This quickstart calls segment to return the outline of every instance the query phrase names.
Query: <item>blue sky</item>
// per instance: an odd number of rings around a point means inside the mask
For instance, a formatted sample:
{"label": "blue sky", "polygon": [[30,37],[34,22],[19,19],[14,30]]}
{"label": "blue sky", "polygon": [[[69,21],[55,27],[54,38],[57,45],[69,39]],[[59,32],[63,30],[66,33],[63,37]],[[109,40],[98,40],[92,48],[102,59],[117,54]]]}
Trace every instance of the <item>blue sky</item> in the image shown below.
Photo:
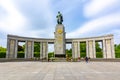
{"label": "blue sky", "polygon": [[16,35],[28,37],[43,38],[54,38],[54,34],[56,23],[56,16],[58,11],[61,11],[62,15],[63,13],[64,20],[63,24],[64,24],[66,32],[66,37],[69,38],[75,38],[88,37],[105,35],[110,34],[114,34],[114,42],[118,44],[120,43],[120,0],[0,0],[0,46],[2,46],[6,47],[6,42],[7,34],[11,34]]}

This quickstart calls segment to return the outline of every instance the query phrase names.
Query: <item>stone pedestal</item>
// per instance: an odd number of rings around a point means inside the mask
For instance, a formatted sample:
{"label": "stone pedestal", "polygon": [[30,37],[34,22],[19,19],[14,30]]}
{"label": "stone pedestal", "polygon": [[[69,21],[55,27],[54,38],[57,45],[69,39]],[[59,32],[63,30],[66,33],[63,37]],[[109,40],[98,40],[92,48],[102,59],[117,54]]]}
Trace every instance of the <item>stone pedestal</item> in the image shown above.
{"label": "stone pedestal", "polygon": [[55,55],[63,55],[64,54],[65,56],[65,48],[66,50],[65,43],[65,30],[63,25],[62,24],[58,24],[56,25],[55,34],[55,41],[54,45],[55,51]]}

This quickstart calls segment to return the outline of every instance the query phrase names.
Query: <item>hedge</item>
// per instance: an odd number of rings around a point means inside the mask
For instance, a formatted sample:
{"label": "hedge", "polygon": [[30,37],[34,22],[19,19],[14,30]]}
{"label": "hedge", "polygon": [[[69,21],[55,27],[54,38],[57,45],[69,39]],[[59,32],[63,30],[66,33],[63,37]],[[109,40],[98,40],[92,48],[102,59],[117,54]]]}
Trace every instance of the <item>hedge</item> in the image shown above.
{"label": "hedge", "polygon": [[[0,51],[0,58],[6,58],[6,51]],[[96,58],[103,58],[103,56],[102,52],[96,52]],[[24,52],[18,52],[17,57],[20,58],[24,58],[24,54],[25,56]],[[115,58],[120,58],[120,51],[115,51]],[[40,57],[40,53],[38,52],[34,52],[34,57]],[[85,56],[86,58],[86,53],[85,52],[81,52],[80,56],[84,58]],[[48,59],[49,58],[53,57],[54,53],[49,53],[48,55]],[[70,54],[68,54],[70,58],[71,56],[73,55],[69,53]]]}
{"label": "hedge", "polygon": [[25,56],[24,52],[18,52],[17,57],[18,58],[24,58],[24,54]]}
{"label": "hedge", "polygon": [[50,52],[52,53],[48,53],[48,58],[51,59],[49,58],[54,57],[54,53]]}
{"label": "hedge", "polygon": [[103,53],[101,52],[96,52],[96,58],[103,58]]}
{"label": "hedge", "polygon": [[0,51],[0,58],[6,58],[6,51]]}
{"label": "hedge", "polygon": [[84,52],[80,52],[80,56],[81,58],[85,58],[86,57],[86,53]]}
{"label": "hedge", "polygon": [[71,58],[72,57],[72,53],[66,53],[69,58]]}
{"label": "hedge", "polygon": [[34,52],[34,57],[36,57],[40,58],[40,52]]}
{"label": "hedge", "polygon": [[115,58],[120,58],[120,51],[115,51]]}
{"label": "hedge", "polygon": [[[103,58],[103,56],[102,52],[96,52],[96,58]],[[86,57],[86,53],[84,52],[80,52],[80,54],[81,58],[85,58]]]}

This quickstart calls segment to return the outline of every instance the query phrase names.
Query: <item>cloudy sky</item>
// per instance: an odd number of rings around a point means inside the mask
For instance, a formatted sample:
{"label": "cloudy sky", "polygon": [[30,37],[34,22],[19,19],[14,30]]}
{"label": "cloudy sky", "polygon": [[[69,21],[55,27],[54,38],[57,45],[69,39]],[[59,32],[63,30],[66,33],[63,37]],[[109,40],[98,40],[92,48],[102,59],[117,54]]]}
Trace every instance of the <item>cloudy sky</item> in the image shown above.
{"label": "cloudy sky", "polygon": [[56,23],[56,16],[58,11],[61,11],[62,15],[63,13],[64,21],[63,23],[65,27],[66,33],[67,38],[74,38],[78,37],[79,38],[83,37],[102,36],[100,35],[114,34],[114,39],[115,43],[119,44],[120,42],[120,0],[0,0],[0,46],[6,47],[6,42],[7,34],[11,34],[16,35],[28,37],[43,38],[54,38],[54,34]]}

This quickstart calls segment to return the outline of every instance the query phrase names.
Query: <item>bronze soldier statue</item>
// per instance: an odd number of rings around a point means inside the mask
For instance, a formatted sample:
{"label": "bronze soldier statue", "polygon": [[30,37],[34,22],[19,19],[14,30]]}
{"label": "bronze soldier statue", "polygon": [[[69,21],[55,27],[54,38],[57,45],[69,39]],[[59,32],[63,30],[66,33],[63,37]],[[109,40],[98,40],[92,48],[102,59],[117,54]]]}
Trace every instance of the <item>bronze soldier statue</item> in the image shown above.
{"label": "bronze soldier statue", "polygon": [[61,11],[58,11],[58,15],[56,16],[57,20],[58,25],[59,24],[62,24],[63,20],[63,17],[61,13],[59,12]]}

